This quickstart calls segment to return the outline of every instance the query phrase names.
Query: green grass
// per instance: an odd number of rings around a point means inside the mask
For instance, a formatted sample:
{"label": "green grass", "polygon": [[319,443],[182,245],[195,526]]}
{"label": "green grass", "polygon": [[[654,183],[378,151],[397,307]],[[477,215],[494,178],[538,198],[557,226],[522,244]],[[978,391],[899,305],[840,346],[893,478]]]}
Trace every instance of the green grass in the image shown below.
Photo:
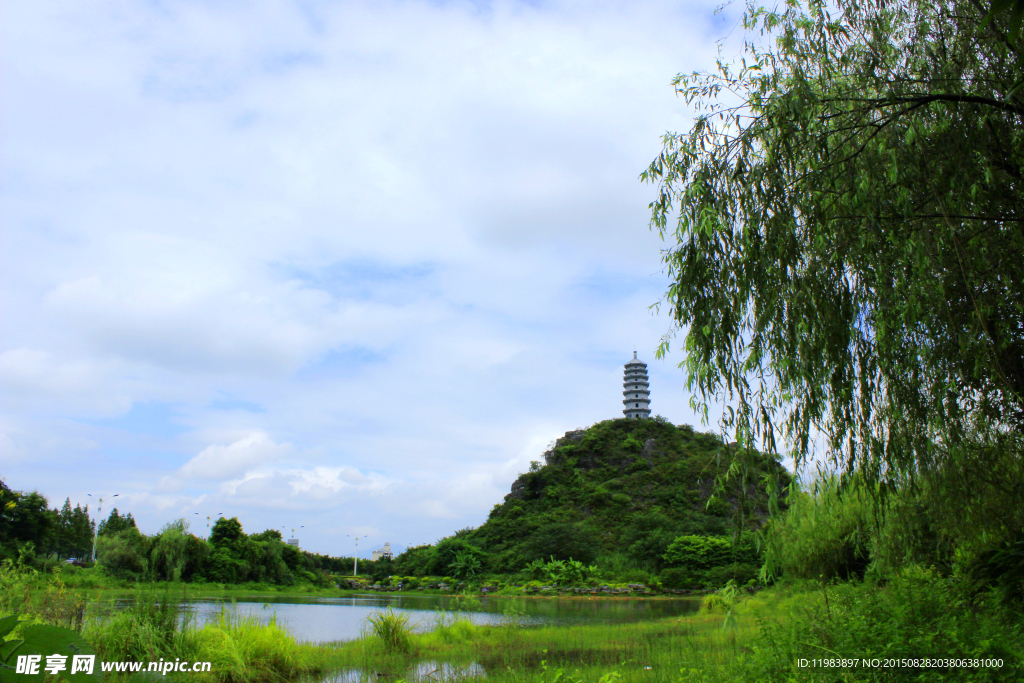
{"label": "green grass", "polygon": [[302,675],[307,675],[322,671],[326,668],[331,649],[298,642],[272,617],[266,625],[253,616],[241,616],[223,609],[217,620],[187,633],[190,644],[194,649],[193,661],[208,661],[212,664],[210,673],[196,674],[196,681],[227,681],[241,683],[261,683],[295,679]]}
{"label": "green grass", "polygon": [[125,610],[111,611],[100,606],[93,617],[87,619],[82,629],[82,636],[97,648],[98,659],[105,661],[154,661],[160,659],[191,658],[194,649],[189,640],[188,635],[193,626],[188,614],[181,609],[178,595],[169,591],[159,593],[152,590],[136,591],[130,604]]}
{"label": "green grass", "polygon": [[753,619],[739,620],[735,629],[722,630],[722,615],[704,614],[654,622],[610,625],[604,624],[523,628],[514,624],[503,626],[480,626],[452,615],[442,615],[434,629],[426,633],[410,634],[408,654],[382,653],[374,637],[365,638],[345,645],[334,653],[330,663],[338,668],[360,670],[370,681],[379,672],[400,678],[419,662],[439,662],[464,667],[474,662],[486,669],[488,682],[515,682],[554,678],[560,668],[562,680],[569,678],[597,681],[611,670],[617,672],[622,681],[677,681],[681,667],[703,672],[731,670],[743,641],[756,635],[757,625]]}
{"label": "green grass", "polygon": [[[408,655],[384,654],[369,638],[342,646],[331,659],[332,666],[362,672],[369,681],[384,673],[395,681],[407,675],[417,663],[430,662],[465,668],[472,663],[482,666],[490,683],[611,683],[753,682],[912,681],[1024,681],[1024,631],[1020,614],[1000,613],[982,596],[970,605],[957,583],[920,567],[902,573],[883,586],[852,582],[829,586],[826,593],[818,583],[798,583],[779,586],[752,596],[707,600],[700,614],[643,623],[539,627],[480,626],[444,616],[432,632],[411,635]],[[969,667],[954,669],[900,667],[887,669],[798,667],[797,659],[846,658],[855,660],[924,657],[1001,658],[1002,668]]]}
{"label": "green grass", "polygon": [[262,623],[258,618],[242,616],[225,607],[212,622],[198,626],[180,606],[179,596],[171,592],[137,591],[132,602],[126,609],[95,617],[87,621],[82,631],[83,637],[96,647],[100,661],[156,661],[160,659],[211,662],[211,671],[202,673],[175,674],[178,678],[206,683],[270,683],[292,680],[324,670],[334,649],[299,642],[272,617],[269,623]]}
{"label": "green grass", "polygon": [[[209,674],[177,674],[178,680],[202,683],[274,683],[300,679],[313,681],[320,672],[357,669],[368,680],[401,680],[416,666],[460,668],[482,667],[489,683],[613,683],[648,683],[760,681],[1024,681],[1024,617],[1001,606],[993,595],[972,593],[957,581],[919,567],[909,567],[882,585],[859,583],[822,584],[807,582],[781,585],[754,595],[723,593],[705,600],[701,613],[641,623],[522,627],[511,613],[505,626],[478,626],[452,613],[440,613],[433,631],[412,634],[400,615],[389,612],[375,615],[363,637],[349,643],[318,645],[299,643],[273,620],[266,624],[225,611],[211,623],[196,626],[179,612],[178,594],[138,591],[129,609],[88,618],[81,634],[99,650],[102,660],[178,658],[214,662]],[[951,657],[1003,660],[1003,668],[924,669],[902,668],[880,670],[797,667],[796,660],[824,658],[864,659]],[[25,584],[10,579],[3,605],[32,606],[28,617],[38,623],[68,618],[77,603],[73,593],[50,585],[50,600],[26,601]]]}
{"label": "green grass", "polygon": [[372,630],[373,636],[385,654],[404,653],[410,651],[411,639],[411,630],[408,624],[409,618],[408,614],[396,613],[389,606],[385,611],[372,613],[368,618]]}

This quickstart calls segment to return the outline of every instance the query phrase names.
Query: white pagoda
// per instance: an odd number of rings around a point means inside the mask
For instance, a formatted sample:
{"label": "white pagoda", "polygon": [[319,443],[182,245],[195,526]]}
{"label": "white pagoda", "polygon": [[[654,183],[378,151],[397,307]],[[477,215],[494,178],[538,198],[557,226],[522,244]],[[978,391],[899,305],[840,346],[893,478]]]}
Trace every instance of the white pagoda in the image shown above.
{"label": "white pagoda", "polygon": [[647,369],[647,365],[637,359],[637,352],[634,350],[634,358],[625,365],[624,376],[624,398],[623,403],[625,407],[623,411],[627,419],[644,419],[650,417],[650,397]]}

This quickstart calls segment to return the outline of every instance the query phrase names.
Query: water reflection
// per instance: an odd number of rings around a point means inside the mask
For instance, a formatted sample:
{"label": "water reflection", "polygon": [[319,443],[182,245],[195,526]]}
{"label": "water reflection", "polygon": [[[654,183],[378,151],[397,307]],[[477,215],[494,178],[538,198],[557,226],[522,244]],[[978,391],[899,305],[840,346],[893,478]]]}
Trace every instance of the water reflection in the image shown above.
{"label": "water reflection", "polygon": [[220,599],[195,599],[186,604],[200,623],[214,619],[224,606],[235,609],[241,615],[254,616],[266,623],[272,615],[298,639],[313,642],[343,641],[358,638],[368,624],[367,619],[372,613],[389,607],[408,616],[410,626],[420,633],[434,628],[440,615],[456,614],[480,625],[516,624],[526,626],[579,623],[617,623],[643,621],[691,613],[699,609],[699,599],[662,600],[629,600],[516,598],[398,595],[392,593],[338,597],[273,597],[256,596],[236,598],[232,608],[231,601]]}
{"label": "water reflection", "polygon": [[389,672],[369,671],[358,669],[349,669],[331,673],[324,677],[317,679],[318,683],[362,683],[366,681],[374,681],[385,676],[392,678],[397,674],[401,679],[411,682],[426,682],[430,681],[452,683],[459,681],[486,678],[486,673],[483,667],[474,662],[467,664],[457,664],[426,661],[414,665],[402,672]]}

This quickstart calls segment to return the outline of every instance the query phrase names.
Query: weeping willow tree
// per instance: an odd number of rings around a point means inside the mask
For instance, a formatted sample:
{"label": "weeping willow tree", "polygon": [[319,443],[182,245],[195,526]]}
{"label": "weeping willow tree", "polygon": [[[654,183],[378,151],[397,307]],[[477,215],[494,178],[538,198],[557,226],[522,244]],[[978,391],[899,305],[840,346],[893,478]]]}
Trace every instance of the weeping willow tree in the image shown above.
{"label": "weeping willow tree", "polygon": [[799,466],[810,458],[818,434],[832,470],[882,489],[924,486],[941,500],[952,527],[980,526],[988,533],[1007,535],[1024,526],[1024,101],[1024,41],[1017,38],[1020,16],[1016,9],[987,17],[990,7],[972,0],[792,1],[776,12],[749,6],[745,18],[748,40],[742,62],[675,78],[676,90],[697,112],[689,133],[665,135],[663,150],[641,177],[658,186],[651,224],[672,245],[662,253],[671,282],[665,300],[676,324],[658,349],[661,356],[680,335],[686,360],[681,364],[699,409],[721,400],[727,406],[722,425],[741,443],[771,452],[790,447]]}

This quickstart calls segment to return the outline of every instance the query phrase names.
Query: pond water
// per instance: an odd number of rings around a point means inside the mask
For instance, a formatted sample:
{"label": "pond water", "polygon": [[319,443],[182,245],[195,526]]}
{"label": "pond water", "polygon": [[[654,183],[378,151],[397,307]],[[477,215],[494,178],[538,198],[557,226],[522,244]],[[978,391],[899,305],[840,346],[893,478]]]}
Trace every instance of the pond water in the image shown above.
{"label": "pond water", "polygon": [[692,613],[699,609],[700,599],[653,600],[525,598],[501,597],[466,598],[453,596],[399,595],[389,593],[337,597],[270,597],[258,596],[237,598],[233,601],[213,598],[189,600],[188,606],[200,624],[213,619],[225,607],[236,610],[240,615],[255,616],[265,622],[275,615],[277,621],[299,640],[313,642],[345,641],[357,638],[368,625],[367,619],[371,614],[389,608],[408,615],[410,626],[417,631],[431,630],[443,613],[457,614],[482,625],[515,623],[526,626],[548,624],[597,623],[618,623],[643,621]]}

